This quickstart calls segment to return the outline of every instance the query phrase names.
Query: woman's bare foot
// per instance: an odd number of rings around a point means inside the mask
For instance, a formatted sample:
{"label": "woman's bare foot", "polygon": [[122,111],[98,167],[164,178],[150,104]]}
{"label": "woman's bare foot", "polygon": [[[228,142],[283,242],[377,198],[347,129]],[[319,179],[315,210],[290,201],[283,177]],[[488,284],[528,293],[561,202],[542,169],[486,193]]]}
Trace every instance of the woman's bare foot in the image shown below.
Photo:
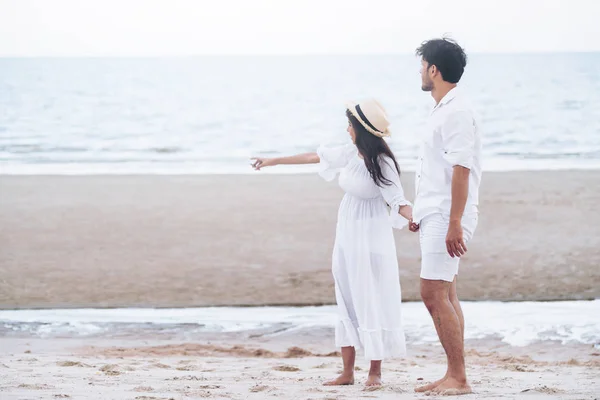
{"label": "woman's bare foot", "polygon": [[430,391],[432,394],[436,394],[446,396],[452,396],[463,395],[473,393],[471,388],[466,381],[462,382],[450,377],[443,382],[434,389]]}
{"label": "woman's bare foot", "polygon": [[322,384],[325,386],[337,386],[350,385],[354,385],[354,378],[353,374],[349,374],[343,373],[340,376],[333,380],[327,381]]}
{"label": "woman's bare foot", "polygon": [[370,373],[367,380],[365,385],[367,389],[371,389],[380,387],[382,386],[381,375],[371,375]]}
{"label": "woman's bare foot", "polygon": [[426,385],[420,386],[415,388],[415,392],[420,393],[428,392],[433,390],[447,379],[447,376],[444,376],[443,378],[432,383]]}
{"label": "woman's bare foot", "polygon": [[382,372],[381,373],[382,360],[371,360],[370,365],[369,373],[368,374],[368,378],[365,385],[367,390],[376,390],[382,386],[381,378]]}

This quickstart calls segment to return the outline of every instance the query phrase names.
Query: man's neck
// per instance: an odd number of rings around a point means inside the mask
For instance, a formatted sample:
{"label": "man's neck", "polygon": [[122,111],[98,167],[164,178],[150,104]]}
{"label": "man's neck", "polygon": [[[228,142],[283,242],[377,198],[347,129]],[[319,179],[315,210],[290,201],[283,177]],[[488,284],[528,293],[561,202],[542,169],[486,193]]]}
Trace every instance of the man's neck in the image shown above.
{"label": "man's neck", "polygon": [[436,105],[439,104],[442,99],[446,96],[448,92],[457,86],[455,83],[452,83],[444,82],[434,87],[434,88],[431,92],[431,94],[434,99],[436,103]]}

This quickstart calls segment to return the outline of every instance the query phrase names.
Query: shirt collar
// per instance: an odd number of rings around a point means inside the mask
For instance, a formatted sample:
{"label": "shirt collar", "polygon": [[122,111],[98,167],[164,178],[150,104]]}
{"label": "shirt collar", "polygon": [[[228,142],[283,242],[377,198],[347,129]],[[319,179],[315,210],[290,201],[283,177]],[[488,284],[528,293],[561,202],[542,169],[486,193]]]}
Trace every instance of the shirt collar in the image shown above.
{"label": "shirt collar", "polygon": [[453,100],[459,93],[458,87],[454,87],[446,94],[434,108],[434,110],[442,106],[443,105],[447,104]]}

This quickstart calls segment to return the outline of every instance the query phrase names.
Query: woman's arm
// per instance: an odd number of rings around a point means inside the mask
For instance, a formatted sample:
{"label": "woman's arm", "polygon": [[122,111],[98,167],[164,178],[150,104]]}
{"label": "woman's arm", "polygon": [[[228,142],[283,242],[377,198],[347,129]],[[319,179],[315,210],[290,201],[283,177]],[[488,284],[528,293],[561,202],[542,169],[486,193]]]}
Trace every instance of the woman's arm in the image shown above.
{"label": "woman's arm", "polygon": [[[380,157],[380,164],[383,176],[389,181],[389,184],[381,186],[380,190],[385,201],[390,206],[392,214],[396,214],[396,213],[408,221],[409,228],[413,228],[412,215],[412,205],[404,196],[404,192],[400,180],[399,172],[397,170],[392,160],[388,158]],[[395,228],[400,229],[408,223],[396,216],[392,215],[392,224]]]}
{"label": "woman's arm", "polygon": [[317,153],[306,153],[286,157],[268,158],[254,157],[250,159],[253,161],[252,166],[255,170],[259,170],[264,167],[280,165],[291,165],[312,164],[316,164],[320,162],[320,159]]}

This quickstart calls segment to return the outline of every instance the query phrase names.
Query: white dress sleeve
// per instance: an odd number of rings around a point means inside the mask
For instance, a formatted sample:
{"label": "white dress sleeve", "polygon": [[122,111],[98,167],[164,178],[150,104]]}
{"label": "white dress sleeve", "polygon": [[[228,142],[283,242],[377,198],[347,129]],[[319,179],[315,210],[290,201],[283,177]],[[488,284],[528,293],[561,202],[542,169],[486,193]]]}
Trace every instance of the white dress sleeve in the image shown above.
{"label": "white dress sleeve", "polygon": [[322,145],[316,150],[320,160],[319,167],[319,175],[329,182],[334,179],[341,168],[345,167],[351,159],[357,152],[356,146],[353,144],[348,144],[346,145],[331,147],[327,147]]}
{"label": "white dress sleeve", "polygon": [[384,177],[388,180],[387,184],[383,183],[380,189],[382,195],[387,204],[390,206],[390,218],[394,229],[401,229],[409,224],[407,220],[399,214],[399,207],[407,205],[413,205],[405,198],[398,171],[397,171],[393,161],[388,157],[380,157],[380,166]]}

